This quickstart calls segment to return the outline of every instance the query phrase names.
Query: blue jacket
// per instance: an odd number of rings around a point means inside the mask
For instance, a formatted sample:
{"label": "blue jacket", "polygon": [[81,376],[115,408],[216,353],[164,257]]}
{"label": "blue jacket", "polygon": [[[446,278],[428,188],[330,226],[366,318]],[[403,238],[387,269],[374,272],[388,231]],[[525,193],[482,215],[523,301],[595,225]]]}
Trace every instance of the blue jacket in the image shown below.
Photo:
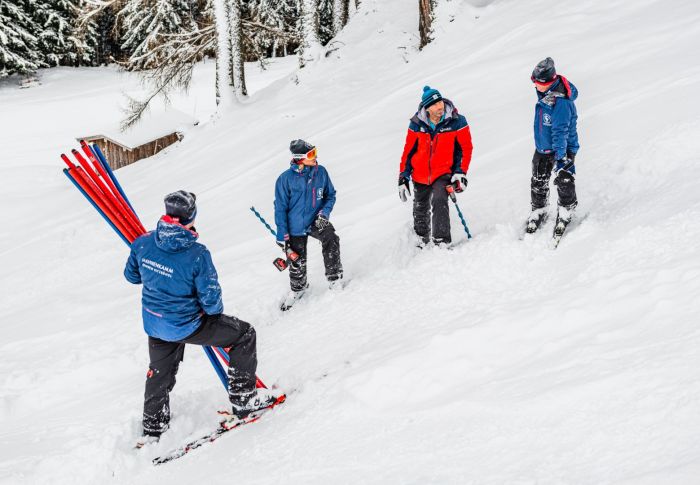
{"label": "blue jacket", "polygon": [[198,235],[164,215],[158,223],[156,230],[145,234],[135,240],[131,246],[131,252],[125,267],[124,275],[128,281],[134,284],[143,284],[142,299],[142,313],[145,332],[150,336],[167,341],[179,341],[191,335],[199,327],[203,313],[213,315],[223,313],[222,295],[217,273],[208,250],[204,245],[196,242]]}
{"label": "blue jacket", "polygon": [[577,88],[562,76],[560,76],[546,93],[537,92],[538,100],[535,110],[534,131],[536,150],[541,153],[554,153],[557,160],[564,158],[568,152],[575,154],[579,148],[577,129],[577,112],[574,103],[578,95]]}
{"label": "blue jacket", "polygon": [[325,168],[319,165],[311,166],[299,165],[292,160],[290,168],[281,174],[276,181],[274,206],[275,210],[275,221],[277,228],[277,241],[287,240],[289,236],[304,236],[320,212],[328,219],[336,201],[336,191]]}

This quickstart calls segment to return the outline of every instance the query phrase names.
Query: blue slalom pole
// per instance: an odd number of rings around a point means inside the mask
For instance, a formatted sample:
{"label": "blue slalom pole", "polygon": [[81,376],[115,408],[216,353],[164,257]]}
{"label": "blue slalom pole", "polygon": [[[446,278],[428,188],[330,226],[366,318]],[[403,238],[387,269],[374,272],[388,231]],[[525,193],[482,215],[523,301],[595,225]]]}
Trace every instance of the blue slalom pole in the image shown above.
{"label": "blue slalom pole", "polygon": [[90,147],[95,155],[102,165],[117,189],[124,200],[129,206],[135,215],[137,214],[130,202],[113,172],[106,159],[106,158],[97,144],[91,144]]}
{"label": "blue slalom pole", "polygon": [[252,206],[250,209],[256,216],[260,221],[272,234],[276,239],[277,235],[277,234],[265,220],[261,214]]}
{"label": "blue slalom pole", "polygon": [[202,348],[209,359],[217,374],[225,388],[228,389],[228,385],[227,378],[226,374],[216,356],[214,350],[210,347],[206,346]]}
{"label": "blue slalom pole", "polygon": [[454,204],[457,210],[460,219],[468,238],[471,239],[472,237],[467,226],[466,221],[458,204],[453,185],[446,185],[446,189],[450,198]]}
{"label": "blue slalom pole", "polygon": [[73,177],[69,170],[64,168],[63,172],[66,176],[75,186],[90,203],[95,209],[104,219],[109,225],[129,247],[130,245],[129,241],[125,237],[109,219],[104,213],[97,205],[88,195]]}

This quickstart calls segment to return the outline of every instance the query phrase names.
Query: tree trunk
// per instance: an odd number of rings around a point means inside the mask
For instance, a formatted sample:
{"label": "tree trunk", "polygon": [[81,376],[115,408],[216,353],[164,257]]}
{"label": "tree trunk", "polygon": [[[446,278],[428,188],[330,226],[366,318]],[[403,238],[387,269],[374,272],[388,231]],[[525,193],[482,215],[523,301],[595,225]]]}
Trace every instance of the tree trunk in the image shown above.
{"label": "tree trunk", "polygon": [[433,16],[434,0],[418,0],[419,6],[419,27],[420,43],[419,48],[421,49],[427,45],[432,39],[432,24]]}
{"label": "tree trunk", "polygon": [[214,12],[216,25],[217,37],[216,68],[216,102],[218,106],[227,106],[233,104],[234,100],[234,94],[230,72],[231,60],[231,55],[229,11],[230,9],[229,0],[214,0]]}
{"label": "tree trunk", "polygon": [[302,41],[299,50],[299,65],[302,68],[308,64],[319,59],[321,54],[322,48],[319,40],[318,31],[318,0],[301,0],[301,10],[300,14],[302,23]]}
{"label": "tree trunk", "polygon": [[350,0],[334,0],[333,7],[333,36],[337,35],[347,23],[348,17],[348,12]]}
{"label": "tree trunk", "polygon": [[241,15],[241,0],[230,0],[230,28],[231,50],[231,64],[232,70],[231,74],[233,90],[237,98],[239,98],[247,95],[245,80],[244,62],[245,56],[243,50],[243,45]]}

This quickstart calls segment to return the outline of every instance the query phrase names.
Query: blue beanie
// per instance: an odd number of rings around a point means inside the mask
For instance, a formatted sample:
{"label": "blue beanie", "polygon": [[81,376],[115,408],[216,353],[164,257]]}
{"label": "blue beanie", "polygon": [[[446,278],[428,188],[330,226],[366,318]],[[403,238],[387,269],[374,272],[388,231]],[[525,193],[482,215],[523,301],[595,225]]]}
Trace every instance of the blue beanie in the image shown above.
{"label": "blue beanie", "polygon": [[426,85],[423,88],[423,92],[420,105],[421,108],[427,108],[433,104],[443,99],[441,93],[437,90]]}

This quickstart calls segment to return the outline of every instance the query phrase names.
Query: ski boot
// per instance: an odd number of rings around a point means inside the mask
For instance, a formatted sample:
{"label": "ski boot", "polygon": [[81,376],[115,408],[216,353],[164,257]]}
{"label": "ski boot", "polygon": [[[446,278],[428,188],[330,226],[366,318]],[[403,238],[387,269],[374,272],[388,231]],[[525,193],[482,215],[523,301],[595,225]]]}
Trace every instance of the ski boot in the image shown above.
{"label": "ski boot", "polygon": [[264,388],[258,388],[252,392],[232,397],[232,414],[231,418],[235,420],[242,420],[248,417],[253,413],[269,408],[277,402],[279,396],[274,395],[271,390]]}
{"label": "ski boot", "polygon": [[144,435],[140,437],[137,441],[135,445],[135,449],[141,449],[149,445],[159,443],[160,435],[157,436],[153,435],[148,435],[144,434]]}
{"label": "ski boot", "polygon": [[566,208],[562,206],[559,206],[558,209],[557,219],[555,225],[553,233],[553,238],[555,241],[555,248],[563,236],[566,230],[572,219],[574,211],[575,206],[570,208]]}
{"label": "ski boot", "polygon": [[336,290],[341,290],[344,286],[343,279],[343,275],[341,272],[340,274],[331,276],[328,277],[329,289],[333,291]]}
{"label": "ski boot", "polygon": [[289,292],[280,306],[280,311],[286,311],[292,308],[297,301],[301,299],[304,295],[309,286],[307,283],[306,287],[301,290],[297,291],[291,290]]}
{"label": "ski boot", "polygon": [[532,234],[536,232],[547,219],[548,217],[547,207],[543,207],[545,208],[533,209],[531,212],[526,223],[526,227],[525,232],[528,234]]}

